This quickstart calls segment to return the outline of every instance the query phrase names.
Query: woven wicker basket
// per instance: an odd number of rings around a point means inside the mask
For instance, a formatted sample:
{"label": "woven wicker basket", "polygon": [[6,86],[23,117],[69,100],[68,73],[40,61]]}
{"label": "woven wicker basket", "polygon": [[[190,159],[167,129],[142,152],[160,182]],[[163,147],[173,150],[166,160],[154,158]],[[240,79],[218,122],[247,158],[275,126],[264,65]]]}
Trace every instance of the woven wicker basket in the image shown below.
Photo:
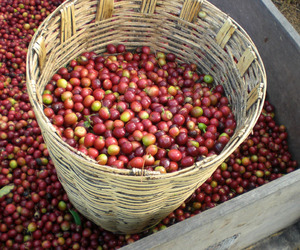
{"label": "woven wicker basket", "polygon": [[[215,170],[248,136],[256,122],[261,111],[266,93],[266,76],[263,64],[255,46],[245,31],[233,20],[207,1],[190,0],[74,0],[67,1],[60,6],[44,21],[35,34],[29,47],[27,61],[27,86],[31,101],[46,144],[57,171],[58,176],[72,203],[82,214],[105,229],[117,233],[133,233],[140,232],[156,224],[184,202]],[[216,84],[222,84],[230,102],[237,121],[236,132],[220,155],[208,157],[185,169],[173,173],[161,174],[138,170],[121,170],[101,165],[64,143],[44,114],[41,96],[46,85],[56,71],[83,52],[94,51],[99,54],[103,53],[109,43],[124,43],[128,50],[144,45],[150,46],[153,51],[172,52],[178,56],[179,62],[195,62],[200,70],[213,76]],[[205,18],[198,18],[199,11],[207,13]]]}

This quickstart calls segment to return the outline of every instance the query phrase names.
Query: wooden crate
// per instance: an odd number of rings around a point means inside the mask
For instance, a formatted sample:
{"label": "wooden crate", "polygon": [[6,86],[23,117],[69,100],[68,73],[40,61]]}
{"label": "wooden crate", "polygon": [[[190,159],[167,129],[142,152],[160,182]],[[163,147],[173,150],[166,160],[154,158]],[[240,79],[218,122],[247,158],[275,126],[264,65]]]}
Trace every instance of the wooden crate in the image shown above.
{"label": "wooden crate", "polygon": [[162,231],[147,237],[127,246],[123,247],[122,250],[160,249],[158,250],[181,249],[197,250],[204,249],[210,250],[223,249],[242,249],[296,222],[300,217],[300,194],[299,190],[300,178],[300,170],[296,171],[235,198],[205,212],[176,224]]}
{"label": "wooden crate", "polygon": [[[200,214],[122,248],[124,250],[157,249],[173,249],[198,249],[212,250],[221,249],[243,249],[266,237],[287,227],[300,220],[300,169],[289,174],[235,198]],[[299,128],[300,116],[299,104],[300,82],[300,36],[274,6],[270,0],[253,0],[249,1],[223,0],[209,0],[215,5],[235,19],[248,33],[256,45],[262,57],[266,68],[268,80],[268,98],[276,109],[275,113],[277,122],[286,126],[289,134],[289,146],[295,160],[300,161],[300,132]]]}

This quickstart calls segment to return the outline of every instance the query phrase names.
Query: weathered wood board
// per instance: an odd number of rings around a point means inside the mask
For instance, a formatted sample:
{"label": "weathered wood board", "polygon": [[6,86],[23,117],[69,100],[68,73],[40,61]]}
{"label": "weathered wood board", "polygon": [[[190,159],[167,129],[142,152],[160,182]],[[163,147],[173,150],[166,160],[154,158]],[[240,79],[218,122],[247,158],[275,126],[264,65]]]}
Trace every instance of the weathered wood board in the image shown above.
{"label": "weathered wood board", "polygon": [[122,250],[138,250],[142,249],[177,250],[185,249],[194,250],[209,249],[213,250],[222,249],[228,249],[237,250],[245,248],[258,241],[295,223],[300,217],[300,169],[288,175],[284,176],[277,180],[255,189],[243,195],[237,197],[214,208],[208,210],[198,215],[176,224],[167,229],[147,237],[127,246],[123,247]]}
{"label": "weathered wood board", "polygon": [[300,248],[300,219],[298,222],[274,234],[246,248],[246,250],[271,250],[278,249],[295,250]]}

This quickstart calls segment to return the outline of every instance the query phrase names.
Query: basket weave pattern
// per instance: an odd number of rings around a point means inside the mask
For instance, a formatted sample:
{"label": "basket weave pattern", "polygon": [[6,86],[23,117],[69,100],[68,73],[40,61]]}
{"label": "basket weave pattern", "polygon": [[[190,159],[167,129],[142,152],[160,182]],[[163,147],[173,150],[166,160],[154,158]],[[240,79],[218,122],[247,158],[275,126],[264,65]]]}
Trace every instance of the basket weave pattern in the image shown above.
{"label": "basket weave pattern", "polygon": [[[187,199],[246,138],[252,130],[261,111],[266,92],[266,76],[263,64],[255,46],[245,31],[233,20],[207,1],[191,0],[123,0],[119,1],[107,0],[74,0],[67,1],[59,7],[44,21],[35,34],[29,47],[27,61],[27,87],[31,102],[51,157],[55,165],[58,176],[72,203],[82,214],[105,229],[117,233],[136,233],[154,225],[179,206]],[[192,62],[197,64],[200,71],[211,74],[214,78],[216,84],[222,84],[229,100],[237,122],[237,127],[235,133],[220,155],[208,157],[192,166],[174,173],[162,174],[134,169],[130,170],[126,169],[122,170],[100,165],[94,161],[63,142],[43,112],[42,93],[46,85],[57,70],[85,51],[94,51],[99,54],[104,53],[108,43],[118,44],[123,43],[129,51],[143,45],[150,46],[153,51],[171,52],[177,55],[179,62]],[[208,15],[202,19],[198,17],[199,11],[203,11]]]}

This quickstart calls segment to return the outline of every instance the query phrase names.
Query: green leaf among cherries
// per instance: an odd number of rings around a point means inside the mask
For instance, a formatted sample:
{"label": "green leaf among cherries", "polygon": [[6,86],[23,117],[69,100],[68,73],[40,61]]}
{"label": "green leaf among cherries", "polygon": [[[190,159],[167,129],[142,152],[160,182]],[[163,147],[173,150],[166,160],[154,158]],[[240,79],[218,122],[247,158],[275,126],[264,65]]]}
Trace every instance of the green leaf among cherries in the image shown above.
{"label": "green leaf among cherries", "polygon": [[1,198],[6,195],[10,193],[13,189],[15,187],[14,184],[10,184],[8,185],[7,185],[1,188],[0,191],[0,198]]}

